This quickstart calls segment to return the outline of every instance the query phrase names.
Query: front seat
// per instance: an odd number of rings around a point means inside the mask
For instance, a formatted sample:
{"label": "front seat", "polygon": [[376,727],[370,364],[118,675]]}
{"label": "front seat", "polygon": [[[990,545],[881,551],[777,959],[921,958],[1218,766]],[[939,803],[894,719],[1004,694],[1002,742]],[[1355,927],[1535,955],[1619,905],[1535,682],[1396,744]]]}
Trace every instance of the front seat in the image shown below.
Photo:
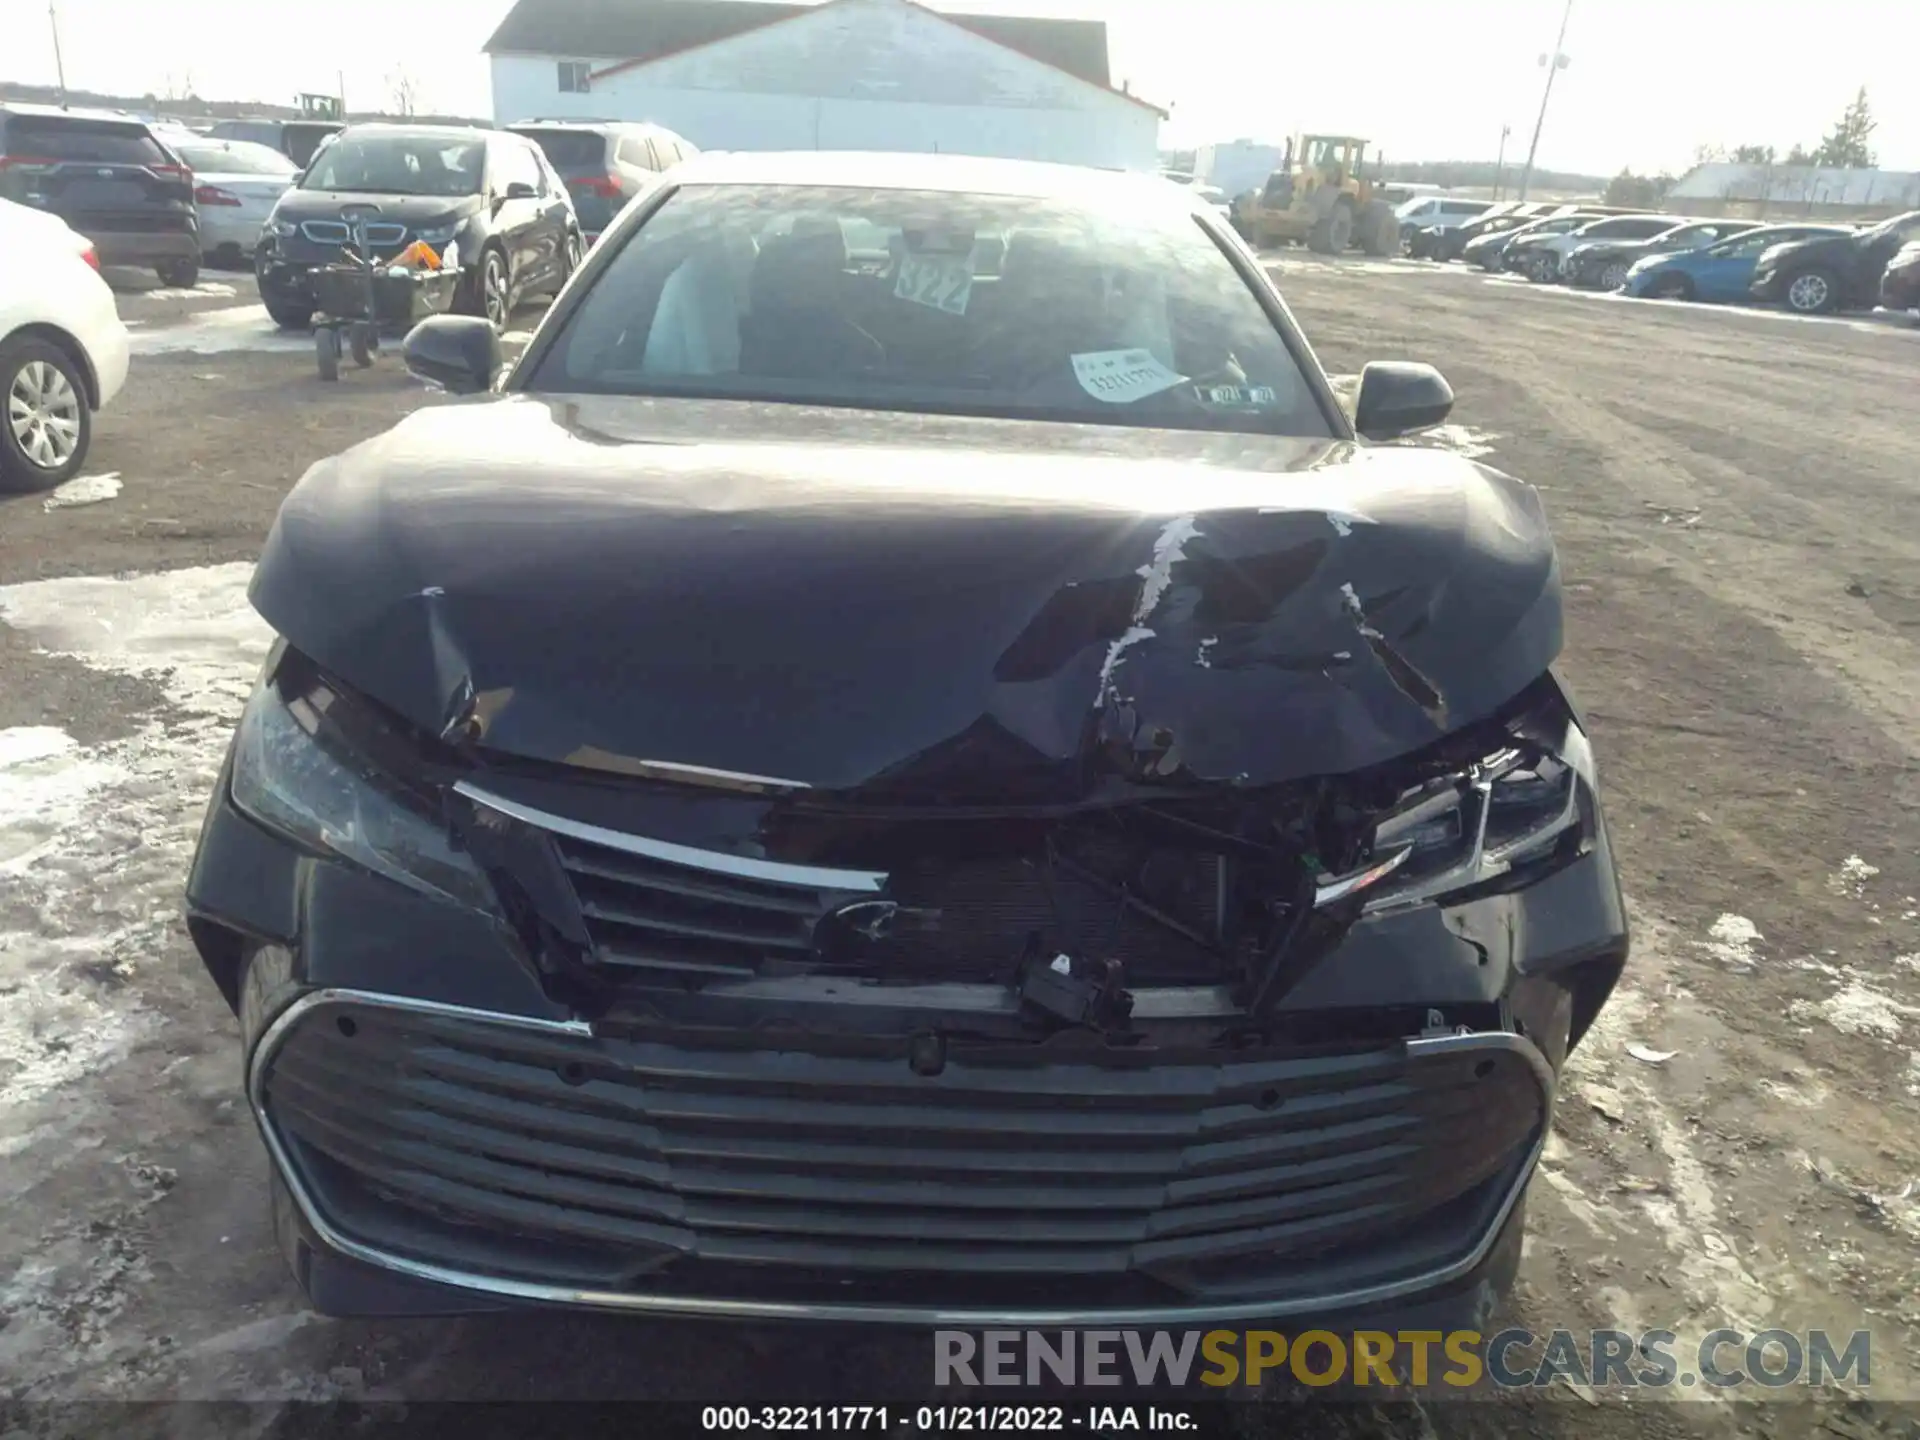
{"label": "front seat", "polygon": [[848,256],[844,235],[836,227],[828,232],[789,235],[764,242],[752,267],[748,313],[741,322],[740,373],[791,377],[850,376],[884,361],[884,349],[849,317],[854,277],[847,272]]}

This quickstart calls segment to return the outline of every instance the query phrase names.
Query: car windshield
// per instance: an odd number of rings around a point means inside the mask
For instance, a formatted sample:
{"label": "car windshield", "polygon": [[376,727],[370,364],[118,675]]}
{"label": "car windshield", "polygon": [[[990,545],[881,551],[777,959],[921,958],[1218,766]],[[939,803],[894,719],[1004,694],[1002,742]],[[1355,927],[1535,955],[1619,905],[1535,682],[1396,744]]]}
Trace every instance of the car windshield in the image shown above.
{"label": "car windshield", "polygon": [[299,168],[279,152],[263,146],[240,142],[192,144],[183,141],[174,147],[190,169],[199,174],[253,175],[275,177],[292,177]]}
{"label": "car windshield", "polygon": [[477,194],[483,188],[485,145],[481,140],[427,135],[345,135],[341,136],[318,152],[300,187],[306,190],[439,196],[453,197]]}
{"label": "car windshield", "polygon": [[1204,430],[1329,436],[1330,424],[1273,318],[1218,244],[1181,205],[1096,206],[1049,198],[880,189],[694,184],[677,192],[613,253],[542,354],[526,388],[546,392],[675,395]]}

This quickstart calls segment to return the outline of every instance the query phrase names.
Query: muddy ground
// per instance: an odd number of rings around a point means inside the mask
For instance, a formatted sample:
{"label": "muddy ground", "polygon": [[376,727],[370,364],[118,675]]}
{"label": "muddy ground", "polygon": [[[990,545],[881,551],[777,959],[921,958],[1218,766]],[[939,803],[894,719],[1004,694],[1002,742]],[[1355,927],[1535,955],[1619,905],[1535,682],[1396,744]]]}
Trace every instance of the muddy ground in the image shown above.
{"label": "muddy ground", "polygon": [[[1590,716],[1637,935],[1628,981],[1572,1068],[1530,1210],[1531,1236],[1511,1317],[1536,1328],[1872,1330],[1873,1379],[1773,1412],[1555,1387],[1538,1394],[1371,1413],[1240,1407],[1231,1426],[1248,1435],[1627,1437],[1910,1433],[1920,1309],[1920,533],[1911,522],[1920,497],[1920,332],[1578,297],[1426,267],[1285,259],[1285,292],[1332,371],[1391,356],[1439,363],[1459,394],[1454,425],[1436,438],[1541,485],[1558,533],[1571,609],[1565,674]],[[235,638],[211,679],[176,658],[230,643],[213,613],[239,593],[250,560],[281,496],[309,463],[432,399],[392,362],[325,387],[305,349],[214,316],[252,304],[244,278],[229,294],[123,296],[142,349],[125,396],[102,420],[89,474],[117,473],[122,490],[100,504],[47,510],[41,498],[0,500],[0,743],[0,814],[48,757],[77,756],[112,776],[55,796],[11,836],[0,822],[0,1429],[56,1423],[37,1401],[187,1398],[261,1402],[195,1428],[256,1434],[310,1400],[746,1398],[854,1401],[923,1394],[931,1352],[924,1338],[568,1317],[370,1324],[325,1321],[303,1311],[270,1241],[262,1153],[239,1097],[235,1027],[194,960],[176,915],[180,873],[252,637]],[[123,1430],[128,1411],[61,1412],[60,1424]],[[186,596],[168,580],[94,579],[166,572],[202,576]]]}

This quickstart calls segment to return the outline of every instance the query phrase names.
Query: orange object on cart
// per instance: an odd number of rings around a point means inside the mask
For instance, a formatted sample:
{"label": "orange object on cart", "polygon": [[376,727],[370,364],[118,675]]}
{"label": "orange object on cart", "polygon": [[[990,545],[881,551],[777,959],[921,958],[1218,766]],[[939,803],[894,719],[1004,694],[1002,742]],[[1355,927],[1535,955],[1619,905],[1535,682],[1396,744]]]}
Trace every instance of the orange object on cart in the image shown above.
{"label": "orange object on cart", "polygon": [[396,259],[393,263],[410,268],[415,268],[436,271],[441,268],[440,258],[436,251],[424,241],[416,240],[409,245]]}

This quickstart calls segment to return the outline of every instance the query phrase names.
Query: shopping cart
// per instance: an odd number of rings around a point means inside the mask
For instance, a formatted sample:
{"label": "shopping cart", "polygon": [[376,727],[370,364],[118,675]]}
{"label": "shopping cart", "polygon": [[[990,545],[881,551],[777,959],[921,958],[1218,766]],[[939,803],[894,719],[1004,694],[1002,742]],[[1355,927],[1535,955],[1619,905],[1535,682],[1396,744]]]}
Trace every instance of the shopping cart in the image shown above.
{"label": "shopping cart", "polygon": [[369,368],[379,350],[381,335],[402,336],[421,320],[451,310],[459,281],[458,269],[396,264],[376,258],[367,229],[382,212],[379,204],[363,203],[344,206],[340,215],[349,227],[350,239],[341,248],[341,260],[315,268],[310,277],[315,306],[314,333],[319,375],[326,381],[338,381],[343,354],[350,354],[357,367]]}

